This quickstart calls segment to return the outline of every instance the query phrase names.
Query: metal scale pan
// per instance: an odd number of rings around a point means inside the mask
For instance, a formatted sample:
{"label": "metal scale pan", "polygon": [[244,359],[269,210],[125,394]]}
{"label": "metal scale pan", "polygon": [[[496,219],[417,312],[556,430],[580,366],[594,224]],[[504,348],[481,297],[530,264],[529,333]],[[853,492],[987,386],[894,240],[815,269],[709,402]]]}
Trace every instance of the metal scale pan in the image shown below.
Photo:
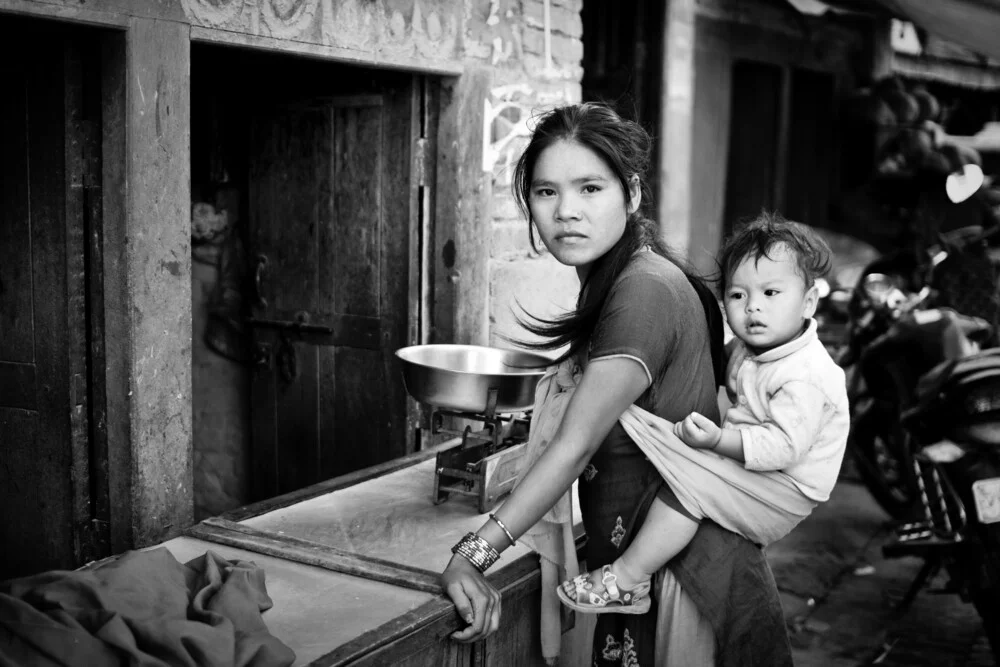
{"label": "metal scale pan", "polygon": [[[476,497],[479,513],[487,513],[514,488],[521,469],[526,448],[530,418],[514,416],[532,408],[536,385],[551,362],[550,358],[534,353],[479,346],[442,344],[416,346],[400,349],[396,354],[402,363],[404,384],[408,393],[419,402],[432,406],[431,432],[461,436],[461,443],[437,453],[433,502],[441,503],[454,493]],[[445,416],[480,422],[485,426],[476,432],[468,425],[462,431],[447,429],[442,421]],[[510,426],[504,431],[505,421]]]}

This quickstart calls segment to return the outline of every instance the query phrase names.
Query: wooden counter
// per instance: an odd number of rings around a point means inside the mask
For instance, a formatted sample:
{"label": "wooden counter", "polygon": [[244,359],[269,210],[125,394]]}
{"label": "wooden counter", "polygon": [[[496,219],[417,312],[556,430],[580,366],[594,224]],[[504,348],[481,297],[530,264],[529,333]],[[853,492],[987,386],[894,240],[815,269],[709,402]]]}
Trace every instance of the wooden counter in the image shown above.
{"label": "wooden counter", "polygon": [[[516,666],[541,665],[538,556],[520,544],[505,551],[500,561],[490,570],[489,580],[503,593],[501,630],[482,642],[468,646],[451,641],[449,635],[462,626],[450,601],[441,594],[437,578],[451,556],[449,548],[467,532],[476,530],[485,520],[470,497],[454,496],[438,506],[432,502],[435,449],[245,507],[195,525],[183,536],[163,543],[182,563],[212,549],[225,558],[253,561],[265,570],[267,590],[275,604],[263,617],[272,633],[296,651],[296,665],[328,666],[339,665]],[[563,635],[562,665],[589,664],[589,623],[578,623]]]}

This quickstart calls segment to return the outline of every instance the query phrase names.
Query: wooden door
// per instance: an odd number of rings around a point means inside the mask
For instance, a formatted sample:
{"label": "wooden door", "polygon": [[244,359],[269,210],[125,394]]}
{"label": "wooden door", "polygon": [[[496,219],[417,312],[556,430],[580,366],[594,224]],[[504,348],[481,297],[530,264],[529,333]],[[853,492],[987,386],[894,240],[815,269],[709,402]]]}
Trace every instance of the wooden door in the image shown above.
{"label": "wooden door", "polygon": [[816,227],[825,227],[828,223],[830,206],[838,189],[838,177],[836,146],[836,79],[833,74],[794,68],[789,71],[790,84],[788,144],[785,168],[785,186],[783,213],[788,218]]}
{"label": "wooden door", "polygon": [[100,363],[88,332],[88,279],[100,257],[88,253],[88,233],[97,227],[100,214],[100,96],[95,93],[95,74],[100,61],[95,46],[63,27],[10,18],[0,20],[0,75],[5,90],[0,100],[0,512],[0,580],[49,569],[72,567],[107,554],[107,489],[92,447],[104,425],[91,423],[92,410],[101,400],[93,395],[90,377]]}
{"label": "wooden door", "polygon": [[782,98],[782,68],[772,64],[749,61],[738,61],[733,65],[732,76],[731,112],[724,221],[727,234],[741,219],[756,216],[762,209],[773,210],[779,203],[775,196],[775,185],[780,164],[777,157]]}
{"label": "wooden door", "polygon": [[419,178],[416,167],[422,134],[419,81],[397,77],[390,83],[377,83],[356,94],[312,99],[306,103],[280,104],[256,114],[251,124],[249,216],[254,279],[259,294],[252,320],[256,360],[252,382],[253,458],[252,488],[255,499],[270,497],[412,452],[415,434],[408,424],[408,403],[394,351],[415,341],[412,265],[419,255]]}

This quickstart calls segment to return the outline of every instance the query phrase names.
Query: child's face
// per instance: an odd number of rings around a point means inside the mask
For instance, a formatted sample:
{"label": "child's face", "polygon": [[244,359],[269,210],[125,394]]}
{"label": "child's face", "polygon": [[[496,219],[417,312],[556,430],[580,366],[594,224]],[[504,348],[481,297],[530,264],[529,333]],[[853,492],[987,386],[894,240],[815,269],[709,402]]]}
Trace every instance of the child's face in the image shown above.
{"label": "child's face", "polygon": [[769,250],[770,257],[748,258],[739,265],[731,276],[724,299],[725,308],[729,325],[733,332],[752,349],[759,353],[786,343],[802,332],[805,320],[815,313],[818,298],[816,286],[807,289],[803,278],[796,270],[795,257],[784,245]]}
{"label": "child's face", "polygon": [[627,202],[619,181],[604,161],[590,149],[574,141],[561,140],[548,147],[540,154],[533,170],[528,201],[533,221],[545,246],[560,263],[576,267],[582,279],[592,264],[614,246],[624,233],[627,217],[639,204],[638,182]]}

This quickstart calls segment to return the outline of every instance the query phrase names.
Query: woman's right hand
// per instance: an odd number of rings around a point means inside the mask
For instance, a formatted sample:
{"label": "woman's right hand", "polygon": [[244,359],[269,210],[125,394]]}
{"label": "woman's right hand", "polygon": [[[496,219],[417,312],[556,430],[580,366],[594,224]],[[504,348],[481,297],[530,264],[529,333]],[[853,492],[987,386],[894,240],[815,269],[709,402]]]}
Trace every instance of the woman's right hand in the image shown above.
{"label": "woman's right hand", "polygon": [[452,600],[460,617],[467,622],[469,626],[452,634],[454,640],[465,643],[480,641],[499,628],[501,608],[501,595],[470,562],[461,556],[454,555],[441,576],[441,585],[445,592]]}

